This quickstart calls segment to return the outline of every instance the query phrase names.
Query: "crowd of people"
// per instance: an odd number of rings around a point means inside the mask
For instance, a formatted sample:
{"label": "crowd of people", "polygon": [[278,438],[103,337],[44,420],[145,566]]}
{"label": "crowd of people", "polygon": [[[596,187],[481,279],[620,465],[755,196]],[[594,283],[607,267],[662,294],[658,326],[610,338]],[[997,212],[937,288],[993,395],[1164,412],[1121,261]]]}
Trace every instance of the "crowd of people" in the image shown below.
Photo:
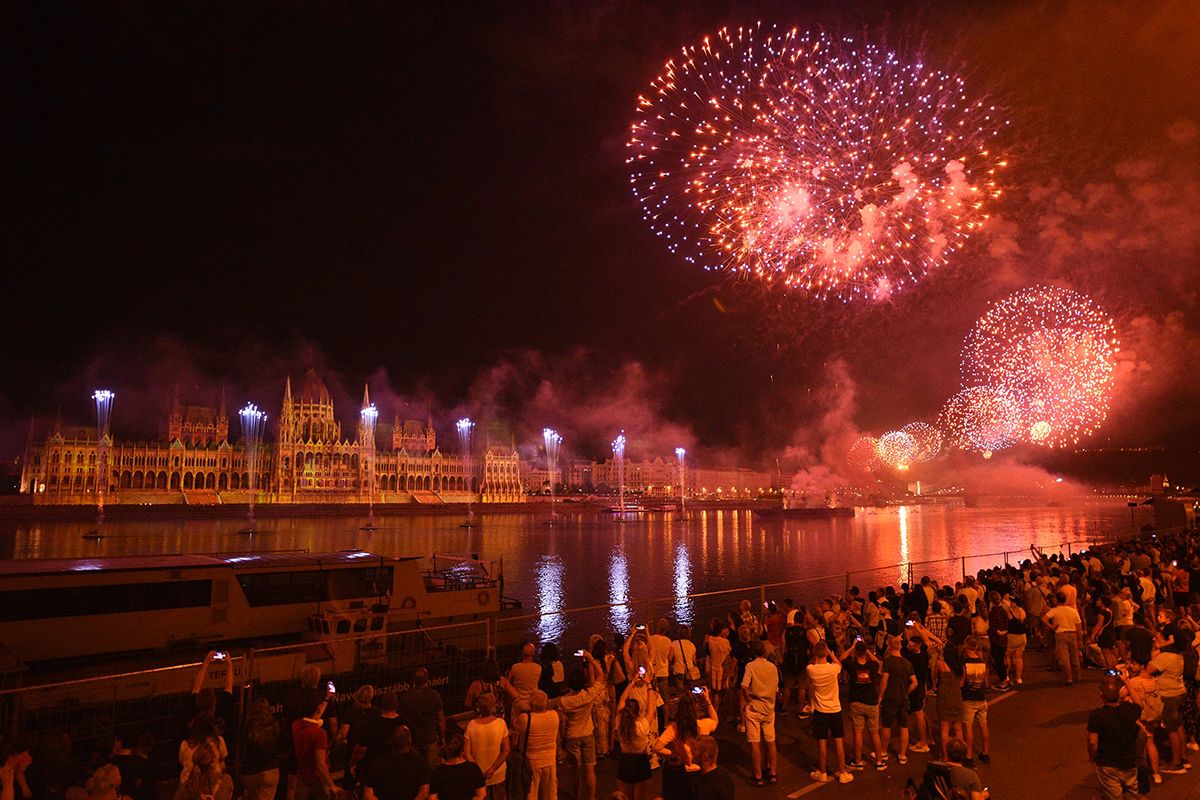
{"label": "crowd of people", "polygon": [[[195,680],[195,712],[175,746],[169,774],[163,774],[153,741],[143,735],[113,735],[84,766],[66,735],[48,734],[34,747],[18,738],[6,740],[0,768],[0,800],[42,798],[225,800],[232,797],[299,800],[348,796],[376,800],[556,800],[560,792],[579,800],[595,800],[597,792],[615,800],[731,800],[737,783],[764,787],[778,782],[777,718],[795,714],[817,745],[810,776],[814,782],[851,783],[860,770],[886,770],[924,756],[924,773],[904,790],[911,797],[987,798],[980,775],[992,761],[989,694],[1025,688],[1027,648],[1049,651],[1062,686],[1075,684],[1085,667],[1101,671],[1101,704],[1087,721],[1087,748],[1105,798],[1143,797],[1167,776],[1187,774],[1190,753],[1200,750],[1200,606],[1191,603],[1200,584],[1200,540],[1194,532],[1099,547],[1067,557],[1032,551],[1029,559],[979,572],[948,585],[929,580],[862,591],[857,587],[807,606],[785,599],[742,603],[695,636],[689,627],[662,618],[607,637],[597,633],[569,656],[556,643],[526,644],[510,665],[485,660],[455,707],[447,708],[424,668],[415,669],[408,688],[397,694],[362,685],[338,708],[335,687],[310,666],[280,704],[257,696],[242,715],[234,702],[232,669],[220,691],[202,688],[211,664],[227,654],[210,652]],[[748,760],[739,781],[719,761],[718,726],[730,727],[722,740],[744,739]],[[611,757],[616,780],[598,788],[596,764]]]}

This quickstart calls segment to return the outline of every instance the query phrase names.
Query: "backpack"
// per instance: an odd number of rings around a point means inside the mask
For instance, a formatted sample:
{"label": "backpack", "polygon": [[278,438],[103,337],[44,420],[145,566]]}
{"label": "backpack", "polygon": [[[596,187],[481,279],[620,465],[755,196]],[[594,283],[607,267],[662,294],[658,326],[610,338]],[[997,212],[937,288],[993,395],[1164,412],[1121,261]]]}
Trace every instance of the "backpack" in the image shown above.
{"label": "backpack", "polygon": [[919,786],[913,785],[915,791],[910,795],[917,800],[950,800],[953,795],[953,787],[951,777],[951,771],[949,765],[943,762],[928,762]]}

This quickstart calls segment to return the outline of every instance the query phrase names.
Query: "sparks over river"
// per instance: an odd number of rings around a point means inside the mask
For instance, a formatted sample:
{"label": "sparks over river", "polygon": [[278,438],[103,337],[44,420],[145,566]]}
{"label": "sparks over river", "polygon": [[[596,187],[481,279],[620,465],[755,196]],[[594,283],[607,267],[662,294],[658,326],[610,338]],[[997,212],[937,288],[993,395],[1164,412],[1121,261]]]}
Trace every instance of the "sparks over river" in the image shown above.
{"label": "sparks over river", "polygon": [[760,25],[723,30],[672,58],[640,99],[628,146],[631,185],[652,229],[687,262],[755,277],[823,299],[882,299],[913,284],[946,261],[986,219],[985,204],[1000,193],[995,177],[1001,162],[991,150],[991,141],[1003,124],[995,107],[968,95],[963,79],[873,45]]}

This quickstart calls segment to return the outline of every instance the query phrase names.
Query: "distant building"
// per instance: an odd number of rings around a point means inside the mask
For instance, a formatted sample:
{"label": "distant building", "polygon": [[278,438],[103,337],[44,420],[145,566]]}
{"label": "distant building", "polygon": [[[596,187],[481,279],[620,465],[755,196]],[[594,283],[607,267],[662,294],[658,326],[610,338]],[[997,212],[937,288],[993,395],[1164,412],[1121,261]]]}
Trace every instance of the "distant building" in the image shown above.
{"label": "distant building", "polygon": [[[718,469],[701,467],[688,463],[685,467],[686,496],[694,498],[725,499],[747,499],[769,494],[779,487],[777,478],[771,473],[741,468]],[[677,460],[659,458],[640,462],[627,459],[624,463],[624,484],[626,491],[657,497],[677,497],[679,493],[679,469]],[[570,468],[569,479],[572,487],[603,493],[616,492],[619,484],[618,469],[615,459],[599,462],[574,462]]]}
{"label": "distant building", "polygon": [[[486,443],[473,454],[469,479],[462,454],[443,454],[438,448],[432,421],[394,419],[392,425],[376,427],[373,454],[359,419],[353,438],[343,434],[329,392],[315,372],[308,371],[294,394],[288,378],[274,442],[265,442],[260,453],[258,475],[254,483],[257,502],[312,503],[364,503],[373,494],[366,471],[374,463],[374,502],[461,502],[472,496],[482,502],[506,503],[523,501],[519,458],[514,448]],[[229,421],[223,397],[219,408],[180,404],[177,392],[162,441],[136,441],[111,438],[105,459],[110,467],[106,503],[173,503],[204,504],[248,502],[251,482],[242,442],[229,442]],[[31,494],[38,504],[90,504],[96,501],[98,440],[95,426],[65,425],[57,419],[47,431],[32,424],[21,471],[20,492]]]}

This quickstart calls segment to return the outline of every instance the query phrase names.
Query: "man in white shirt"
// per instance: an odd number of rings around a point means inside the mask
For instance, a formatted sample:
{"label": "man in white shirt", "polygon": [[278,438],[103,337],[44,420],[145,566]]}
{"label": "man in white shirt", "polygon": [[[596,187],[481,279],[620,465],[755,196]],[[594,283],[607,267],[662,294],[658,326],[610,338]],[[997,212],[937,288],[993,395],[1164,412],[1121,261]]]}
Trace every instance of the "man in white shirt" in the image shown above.
{"label": "man in white shirt", "polygon": [[[649,638],[649,645],[655,664],[654,683],[656,691],[664,698],[669,697],[668,684],[669,680],[671,640],[668,635],[669,623],[665,618],[660,618],[657,622],[655,632]],[[665,706],[659,708],[658,715],[659,730],[664,729],[666,724],[665,711]]]}
{"label": "man in white shirt", "polygon": [[1139,578],[1139,584],[1142,590],[1141,599],[1141,605],[1145,611],[1148,624],[1152,626],[1156,618],[1155,608],[1156,596],[1156,588],[1154,583],[1150,576],[1152,572],[1147,568],[1141,570]]}
{"label": "man in white shirt", "polygon": [[1079,613],[1073,605],[1068,604],[1066,594],[1060,590],[1055,597],[1057,605],[1045,611],[1042,617],[1043,622],[1054,631],[1055,648],[1066,678],[1067,686],[1073,685],[1080,669],[1079,636],[1082,623]]}
{"label": "man in white shirt", "polygon": [[701,678],[696,662],[696,647],[691,638],[691,629],[687,626],[681,626],[677,638],[671,642],[670,655],[670,670],[673,681],[682,688],[688,688]]}
{"label": "man in white shirt", "polygon": [[766,743],[768,769],[766,775],[767,782],[774,783],[777,775],[777,749],[775,741],[775,703],[779,685],[779,677],[777,667],[765,658],[766,646],[762,640],[753,640],[749,647],[753,658],[746,666],[741,688],[744,721],[747,741],[750,747],[755,783],[761,785],[764,780],[762,765],[761,743]]}
{"label": "man in white shirt", "polygon": [[850,783],[854,778],[846,768],[844,745],[844,727],[840,702],[838,679],[842,669],[840,661],[829,649],[825,641],[820,641],[812,647],[812,658],[807,668],[813,705],[812,732],[818,743],[818,769],[810,774],[814,781],[824,783],[831,780],[826,770],[828,756],[827,751],[827,740],[834,739],[838,765],[836,780],[840,783]]}

